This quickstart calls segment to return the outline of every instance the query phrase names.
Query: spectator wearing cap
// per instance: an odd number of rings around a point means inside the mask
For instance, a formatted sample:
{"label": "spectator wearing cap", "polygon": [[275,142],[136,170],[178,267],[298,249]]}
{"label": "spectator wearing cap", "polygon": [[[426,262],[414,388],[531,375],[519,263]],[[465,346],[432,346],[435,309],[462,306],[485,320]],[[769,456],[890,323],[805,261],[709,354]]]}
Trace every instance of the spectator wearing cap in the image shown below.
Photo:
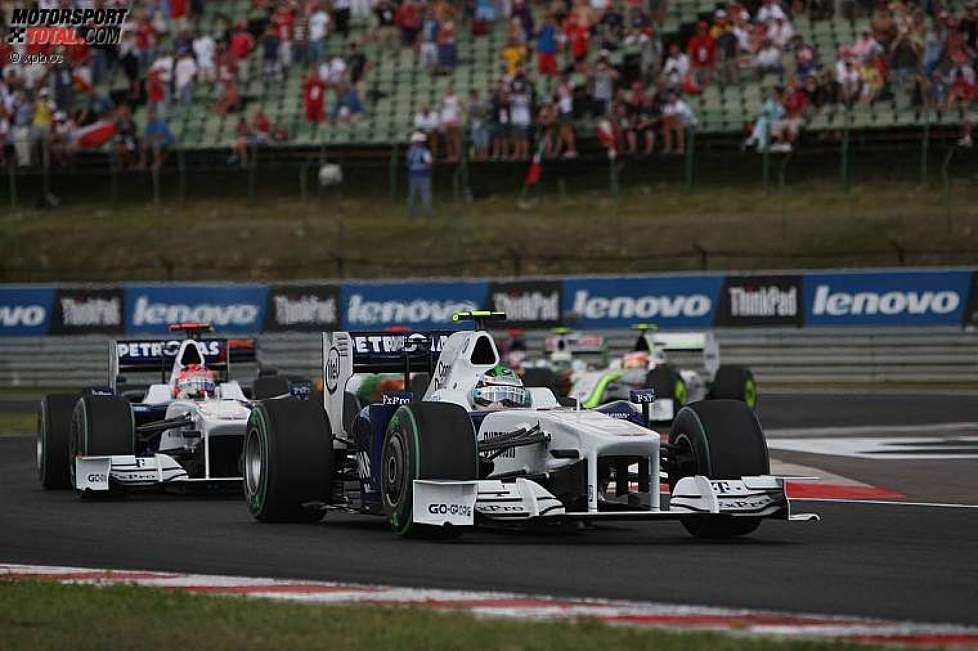
{"label": "spectator wearing cap", "polygon": [[697,83],[701,86],[711,83],[716,56],[716,42],[713,36],[709,33],[707,22],[702,20],[697,22],[695,34],[689,38],[687,45],[687,54],[691,64],[692,72]]}
{"label": "spectator wearing cap", "polygon": [[427,104],[422,104],[414,117],[413,122],[415,133],[420,133],[425,136],[426,149],[430,147],[429,152],[436,157],[438,147],[437,136],[439,124],[439,115],[433,112]]}
{"label": "spectator wearing cap", "polygon": [[426,145],[427,138],[424,133],[417,131],[411,135],[411,144],[406,155],[409,183],[406,211],[408,218],[413,217],[416,209],[416,205],[419,201],[427,217],[433,217],[432,196],[432,175],[433,155]]}

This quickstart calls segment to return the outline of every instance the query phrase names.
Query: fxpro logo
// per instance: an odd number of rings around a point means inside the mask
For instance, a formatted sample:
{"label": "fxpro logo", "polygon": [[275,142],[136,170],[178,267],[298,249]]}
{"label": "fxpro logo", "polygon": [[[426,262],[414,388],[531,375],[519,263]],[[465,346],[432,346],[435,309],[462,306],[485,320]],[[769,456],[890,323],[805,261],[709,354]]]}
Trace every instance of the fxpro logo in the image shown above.
{"label": "fxpro logo", "polygon": [[508,293],[503,291],[495,292],[492,298],[495,309],[506,313],[508,319],[515,321],[558,321],[560,316],[560,293],[555,290],[548,292],[539,291]]}
{"label": "fxpro logo", "polygon": [[304,295],[297,297],[286,295],[277,295],[273,297],[276,323],[283,326],[300,325],[333,325],[337,323],[337,307],[335,298],[324,299],[315,295]]}
{"label": "fxpro logo", "polygon": [[255,324],[258,316],[258,307],[253,304],[209,304],[205,303],[187,304],[151,302],[144,294],[136,299],[131,324],[136,327],[151,325],[163,326],[175,322],[198,322],[211,323],[217,326],[250,326]]}
{"label": "fxpro logo", "polygon": [[954,312],[961,304],[961,296],[954,290],[942,290],[873,292],[869,291],[857,292],[832,291],[831,287],[823,284],[816,287],[812,311],[815,316],[884,315],[888,316],[905,314],[912,315],[925,315],[929,314],[946,315]]}
{"label": "fxpro logo", "polygon": [[412,301],[366,301],[361,293],[350,296],[347,312],[348,323],[352,325],[369,325],[393,323],[422,323],[427,322],[448,323],[455,312],[478,310],[478,305],[470,301],[444,301],[417,299]]}
{"label": "fxpro logo", "polygon": [[37,327],[43,324],[47,316],[47,312],[44,306],[35,304],[28,305],[0,305],[0,324],[4,327]]}
{"label": "fxpro logo", "polygon": [[104,299],[100,298],[81,298],[65,297],[60,299],[64,326],[81,327],[104,326],[117,326],[121,324],[122,317],[121,302],[119,298]]}
{"label": "fxpro logo", "polygon": [[585,288],[575,292],[573,312],[579,316],[589,319],[619,318],[624,319],[675,318],[693,318],[704,317],[711,312],[713,305],[712,299],[704,294],[671,295],[616,296],[612,297],[592,296]]}
{"label": "fxpro logo", "polygon": [[776,286],[766,286],[764,287],[732,287],[728,288],[730,303],[731,316],[738,317],[783,317],[796,316],[798,312],[798,294],[796,286],[786,289]]}

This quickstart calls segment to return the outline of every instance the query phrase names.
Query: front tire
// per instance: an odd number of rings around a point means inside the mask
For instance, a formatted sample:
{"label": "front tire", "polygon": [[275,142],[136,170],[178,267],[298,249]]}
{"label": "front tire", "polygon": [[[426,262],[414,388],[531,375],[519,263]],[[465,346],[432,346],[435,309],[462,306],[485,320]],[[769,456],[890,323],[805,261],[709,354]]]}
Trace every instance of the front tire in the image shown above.
{"label": "front tire", "polygon": [[667,365],[654,367],[646,376],[645,387],[653,389],[656,400],[665,399],[671,399],[674,403],[674,413],[678,413],[679,409],[685,405],[688,399],[688,391],[680,373],[674,367]]}
{"label": "front tire", "polygon": [[[75,456],[100,456],[131,455],[135,454],[135,423],[131,404],[127,398],[121,396],[83,395],[75,404],[72,415],[71,432],[69,439],[69,475],[72,488],[77,486],[75,475]],[[78,491],[79,496],[84,497],[117,495],[119,491]]]}
{"label": "front tire", "polygon": [[[679,479],[686,476],[702,475],[712,479],[739,479],[744,476],[766,475],[770,473],[769,455],[764,435],[755,413],[743,401],[718,399],[693,403],[680,410],[673,422],[669,442],[674,446],[668,475],[670,490],[674,488]],[[726,538],[745,535],[756,530],[760,523],[760,518],[737,516],[683,518],[682,524],[692,535],[702,538]]]}
{"label": "front tire", "polygon": [[73,458],[70,454],[71,425],[74,406],[79,397],[77,394],[52,394],[44,397],[40,402],[37,415],[36,463],[39,480],[44,488],[50,490],[72,488],[69,465],[73,465]]}
{"label": "front tire", "polygon": [[440,528],[413,523],[413,481],[417,479],[430,479],[466,481],[478,479],[478,458],[476,433],[468,413],[457,404],[420,402],[401,406],[391,419],[385,437],[381,461],[381,489],[384,512],[393,531],[403,537],[433,537],[458,533]]}
{"label": "front tire", "polygon": [[757,388],[753,374],[747,367],[739,365],[723,365],[718,368],[709,393],[709,399],[728,399],[739,400],[748,405],[751,409],[755,409],[757,404]]}
{"label": "front tire", "polygon": [[333,477],[332,432],[327,414],[319,401],[283,400],[272,400],[258,404],[252,411],[248,422],[243,450],[244,480],[244,494],[250,511],[257,520],[264,522],[317,522],[323,517],[323,511],[306,505],[328,500]]}

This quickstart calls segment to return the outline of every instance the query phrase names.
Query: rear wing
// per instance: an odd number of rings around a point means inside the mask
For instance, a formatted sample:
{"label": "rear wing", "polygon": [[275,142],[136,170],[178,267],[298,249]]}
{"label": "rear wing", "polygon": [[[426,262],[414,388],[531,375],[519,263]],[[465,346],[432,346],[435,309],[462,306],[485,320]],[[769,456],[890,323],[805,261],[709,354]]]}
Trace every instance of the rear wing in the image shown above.
{"label": "rear wing", "polygon": [[324,406],[329,417],[334,436],[343,437],[343,422],[344,394],[347,383],[354,374],[365,373],[405,373],[405,387],[409,386],[409,375],[413,372],[432,373],[442,350],[449,337],[455,331],[433,331],[416,333],[366,332],[338,332],[323,332],[322,355],[324,386]]}
{"label": "rear wing", "polygon": [[[109,383],[114,389],[118,375],[122,373],[159,372],[165,383],[167,373],[171,370],[183,340],[179,339],[123,339],[109,343]],[[249,363],[257,361],[257,340],[253,338],[242,339],[208,338],[197,341],[203,354],[204,363],[209,369],[218,373],[225,379],[230,376],[230,363]]]}
{"label": "rear wing", "polygon": [[652,329],[642,329],[636,342],[634,350],[639,351],[653,352],[653,350],[660,350],[666,352],[702,352],[704,367],[711,377],[715,374],[720,362],[719,347],[712,332],[687,333],[683,332],[659,332]]}

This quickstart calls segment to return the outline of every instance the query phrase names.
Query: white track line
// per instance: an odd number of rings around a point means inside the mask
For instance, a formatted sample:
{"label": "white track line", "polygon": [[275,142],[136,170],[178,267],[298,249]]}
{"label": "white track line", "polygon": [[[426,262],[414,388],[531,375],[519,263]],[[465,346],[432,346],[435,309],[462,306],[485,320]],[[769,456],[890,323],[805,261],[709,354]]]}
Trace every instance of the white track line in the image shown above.
{"label": "white track line", "polygon": [[78,583],[99,585],[129,584],[207,594],[234,595],[320,604],[355,603],[399,604],[442,611],[465,611],[481,617],[533,620],[574,620],[581,617],[594,618],[610,624],[644,626],[677,630],[708,630],[740,635],[900,644],[908,646],[952,646],[978,649],[978,627],[905,622],[857,617],[786,613],[756,610],[593,599],[571,599],[525,594],[410,588],[328,582],[188,574],[10,564],[0,564],[0,581],[37,579],[62,583]]}
{"label": "white track line", "polygon": [[792,502],[800,501],[819,502],[827,502],[857,504],[886,505],[911,506],[920,507],[945,508],[972,509],[978,509],[978,504],[947,503],[931,502],[913,502],[889,500],[857,499],[823,498],[802,498],[791,498]]}
{"label": "white track line", "polygon": [[880,435],[890,436],[904,434],[924,434],[928,435],[945,434],[974,433],[978,432],[978,422],[951,422],[919,425],[889,425],[843,426],[802,428],[782,428],[764,429],[767,439],[788,438],[854,437]]}

